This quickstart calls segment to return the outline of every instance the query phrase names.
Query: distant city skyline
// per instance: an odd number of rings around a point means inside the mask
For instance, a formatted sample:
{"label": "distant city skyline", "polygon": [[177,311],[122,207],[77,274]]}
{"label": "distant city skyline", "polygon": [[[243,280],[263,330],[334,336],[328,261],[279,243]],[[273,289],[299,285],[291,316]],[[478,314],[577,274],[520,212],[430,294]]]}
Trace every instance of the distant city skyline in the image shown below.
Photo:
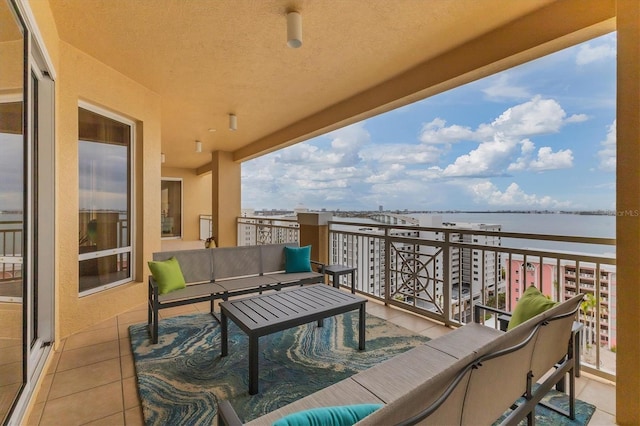
{"label": "distant city skyline", "polygon": [[377,210],[381,204],[387,210],[435,211],[444,210],[477,211],[520,210],[615,210],[616,34],[612,33],[384,114],[377,116],[242,164],[242,207],[257,209],[293,209],[301,205],[313,210]]}

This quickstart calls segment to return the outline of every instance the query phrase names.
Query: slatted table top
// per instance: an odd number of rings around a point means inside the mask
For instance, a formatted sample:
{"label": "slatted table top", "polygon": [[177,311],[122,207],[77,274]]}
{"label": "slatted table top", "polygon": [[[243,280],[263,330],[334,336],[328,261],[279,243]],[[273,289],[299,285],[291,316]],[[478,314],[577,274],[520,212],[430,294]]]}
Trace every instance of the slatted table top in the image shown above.
{"label": "slatted table top", "polygon": [[270,333],[310,322],[356,309],[367,301],[365,298],[339,290],[327,285],[317,284],[268,294],[241,299],[222,302],[220,306],[222,312],[236,323],[245,333],[262,336]]}

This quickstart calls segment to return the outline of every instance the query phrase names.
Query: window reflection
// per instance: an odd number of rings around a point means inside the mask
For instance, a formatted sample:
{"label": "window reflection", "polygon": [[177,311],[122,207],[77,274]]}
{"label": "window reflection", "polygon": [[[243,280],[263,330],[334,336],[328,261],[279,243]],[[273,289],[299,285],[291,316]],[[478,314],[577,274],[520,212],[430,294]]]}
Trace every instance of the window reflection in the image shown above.
{"label": "window reflection", "polygon": [[81,293],[113,284],[129,281],[131,276],[129,256],[131,249],[130,227],[131,209],[131,126],[88,110],[79,107],[79,144],[78,148],[79,168],[79,267],[80,289]]}
{"label": "window reflection", "polygon": [[178,238],[182,236],[181,228],[182,222],[182,180],[176,180],[162,179],[161,190],[162,238]]}

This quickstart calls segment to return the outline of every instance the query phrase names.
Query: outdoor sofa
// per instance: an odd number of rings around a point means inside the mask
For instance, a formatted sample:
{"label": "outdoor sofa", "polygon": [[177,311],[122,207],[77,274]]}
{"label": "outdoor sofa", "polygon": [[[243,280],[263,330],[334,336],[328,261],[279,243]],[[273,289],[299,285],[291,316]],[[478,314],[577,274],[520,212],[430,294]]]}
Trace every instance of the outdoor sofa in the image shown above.
{"label": "outdoor sofa", "polygon": [[[470,323],[328,387],[251,421],[246,425],[287,425],[305,418],[323,418],[325,411],[363,406],[359,404],[381,404],[380,408],[358,421],[357,425],[406,425],[419,424],[448,425],[491,425],[512,407],[511,414],[501,423],[515,425],[525,418],[533,425],[535,406],[550,389],[569,377],[569,411],[555,410],[574,419],[575,388],[572,326],[583,295],[578,295],[527,320],[506,332],[481,324],[480,313],[476,310],[476,322]],[[220,401],[218,413],[218,425],[238,425],[242,424],[229,401]],[[515,407],[515,402],[524,395],[524,402]]]}
{"label": "outdoor sofa", "polygon": [[[226,300],[230,297],[263,292],[267,290],[279,290],[286,287],[324,282],[323,264],[309,260],[311,246],[299,247],[297,243],[276,244],[234,247],[205,248],[201,249],[158,252],[153,254],[153,261],[149,265],[153,272],[160,262],[176,261],[184,280],[182,288],[175,289],[169,288],[165,294],[152,272],[148,280],[148,322],[153,344],[158,343],[158,330],[159,310],[172,307],[208,301],[214,315],[214,303],[216,299]],[[311,269],[314,264],[318,272]]]}

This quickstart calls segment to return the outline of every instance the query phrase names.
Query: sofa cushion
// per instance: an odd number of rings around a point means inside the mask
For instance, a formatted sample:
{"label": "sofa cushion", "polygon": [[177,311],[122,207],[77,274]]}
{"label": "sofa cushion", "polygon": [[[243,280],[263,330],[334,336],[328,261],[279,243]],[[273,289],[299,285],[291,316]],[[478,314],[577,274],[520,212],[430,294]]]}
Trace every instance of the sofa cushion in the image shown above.
{"label": "sofa cushion", "polygon": [[352,405],[325,407],[314,408],[290,414],[274,422],[272,426],[313,426],[317,425],[336,426],[351,426],[383,406],[382,404],[358,404]]}
{"label": "sofa cushion", "polygon": [[307,272],[312,272],[310,259],[311,251],[311,246],[310,246],[298,247],[285,247],[285,269],[286,273]]}
{"label": "sofa cushion", "polygon": [[551,308],[557,305],[556,303],[545,296],[534,286],[530,286],[523,294],[519,300],[512,314],[507,330],[510,330],[526,321]]}
{"label": "sofa cushion", "polygon": [[185,288],[186,284],[179,264],[175,256],[163,261],[149,261],[148,265],[154,279],[158,284],[159,294],[165,294],[180,289]]}

